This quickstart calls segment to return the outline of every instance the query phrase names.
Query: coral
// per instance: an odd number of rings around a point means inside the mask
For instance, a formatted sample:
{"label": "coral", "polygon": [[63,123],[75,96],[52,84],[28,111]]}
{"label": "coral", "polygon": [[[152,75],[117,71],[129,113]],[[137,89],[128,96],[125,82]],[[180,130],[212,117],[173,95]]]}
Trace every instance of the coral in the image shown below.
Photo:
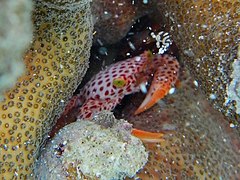
{"label": "coral", "polygon": [[3,99],[3,94],[6,89],[10,88],[15,84],[18,77],[23,74],[24,70],[24,65],[22,61],[22,57],[23,53],[30,41],[32,37],[32,31],[31,16],[32,4],[31,0],[11,0],[13,1],[4,0],[2,1],[0,1],[0,65],[1,63],[0,70],[0,101],[4,100]]}
{"label": "coral", "polygon": [[59,1],[35,0],[35,8],[33,12],[34,36],[31,45],[24,56],[24,60],[26,68],[26,73],[21,77],[13,88],[6,92],[4,99],[0,104],[1,109],[0,114],[0,175],[4,179],[27,179],[32,176],[34,161],[38,153],[40,146],[46,138],[48,132],[63,109],[64,104],[72,94],[83,77],[88,66],[88,61],[92,37],[92,20],[90,12],[90,4],[88,0],[71,0]]}
{"label": "coral", "polygon": [[94,178],[103,179],[122,179],[126,177],[133,177],[139,169],[143,167],[147,161],[148,155],[141,141],[131,135],[131,125],[125,121],[115,119],[112,113],[105,111],[94,117],[93,121],[79,120],[64,127],[47,145],[38,161],[38,165],[36,169],[36,179],[80,179],[83,177],[90,179]]}
{"label": "coral", "polygon": [[173,38],[180,50],[180,54],[181,58],[198,82],[201,88],[219,111],[224,112],[225,115],[230,117],[232,121],[239,119],[239,115],[236,117],[236,109],[233,102],[226,105],[225,100],[227,97],[227,88],[231,80],[232,68],[233,62],[237,60],[237,54],[239,42],[239,10],[240,2],[237,0],[227,1],[229,0],[217,1],[211,1],[207,2],[198,0],[196,1],[187,1],[172,0],[168,1],[158,2],[158,11],[162,12],[162,16],[170,33],[173,35]]}

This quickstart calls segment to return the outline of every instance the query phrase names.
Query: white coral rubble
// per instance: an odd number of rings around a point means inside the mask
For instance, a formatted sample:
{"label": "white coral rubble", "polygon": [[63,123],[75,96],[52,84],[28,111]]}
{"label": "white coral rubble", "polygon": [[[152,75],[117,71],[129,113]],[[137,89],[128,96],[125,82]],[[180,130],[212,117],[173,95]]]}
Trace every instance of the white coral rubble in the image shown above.
{"label": "white coral rubble", "polygon": [[240,47],[239,45],[238,52],[238,59],[234,59],[236,60],[232,63],[233,71],[231,75],[232,80],[230,84],[227,89],[227,96],[228,96],[225,102],[226,106],[229,102],[234,101],[235,101],[236,113],[240,115]]}
{"label": "white coral rubble", "polygon": [[116,120],[112,114],[106,113],[108,114],[101,114],[92,121],[88,121],[80,120],[64,127],[46,147],[39,160],[36,175],[37,173],[37,179],[65,179],[70,176],[72,176],[69,167],[74,168],[76,179],[82,179],[82,177],[95,178],[106,180],[113,179],[123,179],[126,177],[133,177],[139,169],[143,167],[147,161],[148,155],[141,141],[131,135],[131,125],[123,120]]}

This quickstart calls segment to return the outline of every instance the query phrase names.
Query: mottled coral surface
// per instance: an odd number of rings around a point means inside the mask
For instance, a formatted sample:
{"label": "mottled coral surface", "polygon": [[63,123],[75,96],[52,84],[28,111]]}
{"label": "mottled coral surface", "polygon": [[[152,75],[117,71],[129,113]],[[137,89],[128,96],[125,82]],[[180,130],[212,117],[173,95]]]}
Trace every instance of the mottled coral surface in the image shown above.
{"label": "mottled coral surface", "polygon": [[49,131],[53,125],[56,117],[60,115],[64,107],[64,104],[72,94],[85,73],[88,66],[88,60],[92,37],[92,25],[89,2],[87,1],[82,1],[72,4],[68,3],[64,6],[58,2],[50,2],[35,0],[35,8],[33,12],[34,36],[32,43],[23,58],[26,68],[25,74],[19,78],[15,86],[5,93],[5,98],[0,104],[0,177],[4,179],[28,179],[33,176],[32,174],[34,166],[34,162],[41,145],[46,138]]}
{"label": "mottled coral surface", "polygon": [[[198,82],[200,87],[208,99],[213,103],[214,107],[225,114],[229,119],[234,120],[236,124],[240,122],[239,114],[236,114],[237,110],[236,110],[238,102],[231,101],[232,99],[226,104],[226,98],[228,100],[227,89],[232,79],[231,75],[233,70],[232,64],[237,58],[238,47],[240,42],[239,35],[240,19],[239,12],[240,2],[237,0],[225,0],[219,1],[215,0],[207,2],[198,0],[196,1],[187,1],[171,0],[169,1],[161,2],[159,1],[157,6],[159,11],[162,12],[162,16],[171,34],[173,34],[174,39],[180,50],[181,57],[184,63]],[[231,93],[235,93],[233,90]]]}

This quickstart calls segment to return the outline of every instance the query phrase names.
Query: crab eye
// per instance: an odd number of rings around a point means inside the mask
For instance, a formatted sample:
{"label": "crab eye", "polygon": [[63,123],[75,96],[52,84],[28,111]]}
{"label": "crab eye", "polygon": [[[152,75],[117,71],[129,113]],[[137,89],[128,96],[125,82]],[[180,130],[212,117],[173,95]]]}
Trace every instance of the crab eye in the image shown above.
{"label": "crab eye", "polygon": [[126,84],[126,80],[121,77],[119,78],[115,78],[113,81],[113,86],[117,87],[118,88],[124,87]]}

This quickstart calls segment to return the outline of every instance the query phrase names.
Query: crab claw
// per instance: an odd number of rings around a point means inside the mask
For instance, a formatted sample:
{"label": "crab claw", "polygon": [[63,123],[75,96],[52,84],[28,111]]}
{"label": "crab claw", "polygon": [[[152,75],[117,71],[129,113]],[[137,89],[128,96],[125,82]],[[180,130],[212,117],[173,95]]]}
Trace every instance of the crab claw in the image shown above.
{"label": "crab claw", "polygon": [[136,137],[140,139],[145,142],[151,143],[155,143],[164,141],[164,138],[163,140],[164,133],[155,133],[141,130],[133,128],[131,134]]}
{"label": "crab claw", "polygon": [[161,99],[166,95],[167,95],[172,86],[176,83],[178,75],[179,68],[179,64],[175,58],[168,55],[158,55],[154,61],[154,66],[157,67],[155,74],[154,72],[154,77],[152,83],[148,92],[144,100],[140,106],[135,112],[134,114],[136,115],[141,113],[145,111],[150,108]]}
{"label": "crab claw", "polygon": [[[160,85],[158,85],[158,86],[154,84],[154,87],[151,86],[149,91],[144,100],[140,106],[135,112],[134,114],[136,115],[141,113],[145,111],[150,108],[155,104],[167,94],[171,87],[170,85],[166,85],[163,87]],[[156,89],[159,88],[161,89]]]}

